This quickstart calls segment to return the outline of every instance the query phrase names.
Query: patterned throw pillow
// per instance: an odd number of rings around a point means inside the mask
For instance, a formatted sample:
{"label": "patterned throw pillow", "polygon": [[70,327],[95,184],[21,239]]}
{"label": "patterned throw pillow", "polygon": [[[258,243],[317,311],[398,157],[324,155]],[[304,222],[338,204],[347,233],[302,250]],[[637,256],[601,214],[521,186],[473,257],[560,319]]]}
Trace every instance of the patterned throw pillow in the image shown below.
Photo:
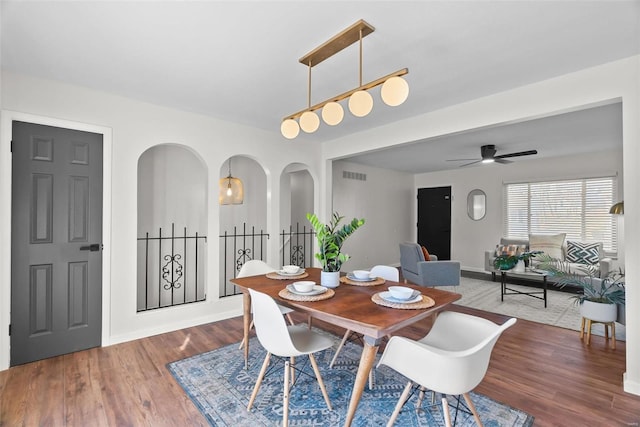
{"label": "patterned throw pillow", "polygon": [[503,256],[501,255],[508,256],[517,255],[525,251],[526,251],[526,245],[505,245],[497,244],[495,254],[497,256]]}
{"label": "patterned throw pillow", "polygon": [[552,258],[562,260],[564,260],[562,248],[566,234],[564,233],[553,235],[535,235],[533,234],[529,235],[529,245],[530,251],[541,251],[543,252]]}
{"label": "patterned throw pillow", "polygon": [[599,249],[600,243],[585,243],[574,241],[567,241],[567,252],[566,261],[573,263],[577,263],[590,265],[594,265],[598,264],[600,258]]}

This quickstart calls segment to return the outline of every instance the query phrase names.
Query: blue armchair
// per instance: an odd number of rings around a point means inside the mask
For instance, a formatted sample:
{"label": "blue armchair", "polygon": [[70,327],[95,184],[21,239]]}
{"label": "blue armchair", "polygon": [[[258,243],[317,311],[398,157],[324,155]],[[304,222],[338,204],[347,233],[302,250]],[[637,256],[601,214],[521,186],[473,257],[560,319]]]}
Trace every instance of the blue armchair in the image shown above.
{"label": "blue armchair", "polygon": [[408,281],[417,285],[430,287],[439,286],[458,286],[460,283],[460,275],[461,269],[459,261],[445,261],[437,260],[437,256],[431,255],[429,261],[425,261],[421,246],[415,243],[400,243],[400,259],[403,278]]}

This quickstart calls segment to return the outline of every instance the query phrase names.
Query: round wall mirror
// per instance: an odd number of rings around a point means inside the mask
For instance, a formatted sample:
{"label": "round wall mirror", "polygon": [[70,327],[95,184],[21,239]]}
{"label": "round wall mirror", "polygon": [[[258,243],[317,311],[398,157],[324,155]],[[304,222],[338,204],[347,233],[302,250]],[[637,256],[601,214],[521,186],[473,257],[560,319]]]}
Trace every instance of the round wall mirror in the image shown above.
{"label": "round wall mirror", "polygon": [[467,198],[467,211],[468,215],[471,219],[476,221],[483,219],[486,213],[486,195],[481,189],[475,189],[470,191]]}

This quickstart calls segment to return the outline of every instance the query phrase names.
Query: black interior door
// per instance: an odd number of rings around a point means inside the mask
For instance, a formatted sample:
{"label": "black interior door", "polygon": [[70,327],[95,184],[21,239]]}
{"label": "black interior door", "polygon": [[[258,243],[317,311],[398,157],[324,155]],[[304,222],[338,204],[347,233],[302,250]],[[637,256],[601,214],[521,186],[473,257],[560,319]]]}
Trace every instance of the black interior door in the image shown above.
{"label": "black interior door", "polygon": [[437,255],[439,260],[451,260],[451,186],[448,187],[422,188],[418,189],[418,207],[417,242],[422,245],[430,252],[428,253]]}

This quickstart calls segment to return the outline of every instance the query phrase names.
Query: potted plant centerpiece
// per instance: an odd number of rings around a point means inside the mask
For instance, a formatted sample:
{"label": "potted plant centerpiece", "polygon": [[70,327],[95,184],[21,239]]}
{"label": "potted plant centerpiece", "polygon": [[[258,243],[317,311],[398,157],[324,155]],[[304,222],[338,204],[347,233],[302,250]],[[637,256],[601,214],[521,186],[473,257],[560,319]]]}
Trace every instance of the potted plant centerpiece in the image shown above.
{"label": "potted plant centerpiece", "polygon": [[337,287],[339,283],[339,277],[341,265],[351,257],[347,254],[341,252],[342,246],[348,237],[352,234],[365,223],[365,219],[358,219],[354,218],[351,222],[340,226],[340,223],[344,217],[335,212],[332,215],[331,221],[327,224],[322,223],[315,214],[309,213],[306,216],[315,231],[319,249],[315,256],[322,266],[321,279],[321,285],[328,287]]}
{"label": "potted plant centerpiece", "polygon": [[[575,266],[571,267],[569,263],[551,258],[547,254],[536,258],[540,261],[537,268],[548,272],[550,276],[556,278],[559,286],[563,287],[567,285],[579,287],[582,293],[571,296],[579,306],[582,317],[604,323],[617,321],[619,312],[624,316],[625,294],[624,271],[620,269],[610,271],[605,277],[599,278],[597,266],[593,265]],[[621,324],[625,319],[620,319]]]}
{"label": "potted plant centerpiece", "polygon": [[495,258],[493,264],[496,269],[501,270],[509,270],[513,269],[514,271],[525,272],[525,266],[529,264],[530,259],[535,256],[542,253],[541,251],[527,251],[514,255],[500,255]]}

